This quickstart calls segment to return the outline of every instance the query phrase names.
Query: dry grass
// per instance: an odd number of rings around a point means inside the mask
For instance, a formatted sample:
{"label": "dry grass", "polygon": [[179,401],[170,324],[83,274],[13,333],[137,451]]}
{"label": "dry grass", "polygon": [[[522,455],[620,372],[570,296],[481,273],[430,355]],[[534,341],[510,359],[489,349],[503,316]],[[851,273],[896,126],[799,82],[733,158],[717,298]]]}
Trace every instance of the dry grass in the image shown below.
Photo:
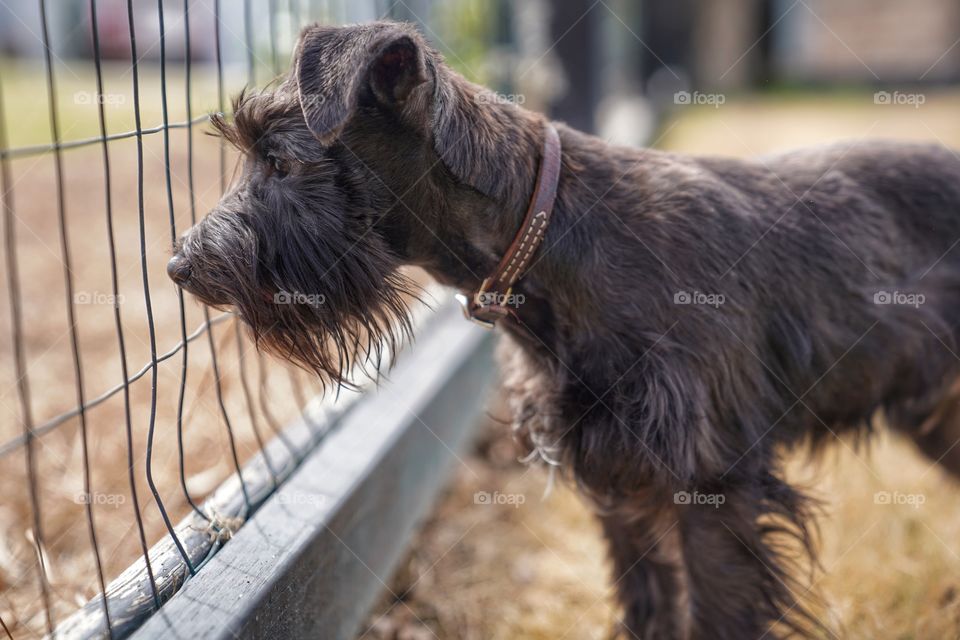
{"label": "dry grass", "polygon": [[[525,638],[552,639],[603,638],[614,613],[610,600],[603,545],[598,526],[577,495],[561,483],[548,492],[549,478],[542,468],[517,464],[517,451],[501,425],[492,425],[477,452],[463,459],[455,479],[412,547],[413,551],[390,584],[391,591],[368,621],[363,638],[427,639],[435,637],[477,640]],[[504,496],[484,502],[479,494]]]}
{"label": "dry grass", "polygon": [[[454,483],[414,543],[412,555],[391,586],[400,599],[389,595],[370,619],[364,638],[606,638],[615,619],[601,537],[587,507],[563,485],[541,500],[546,481],[544,471],[510,463],[509,445],[500,442],[465,460]],[[791,462],[790,475],[824,501],[828,515],[821,523],[822,572],[815,575],[815,587],[828,605],[820,614],[847,639],[893,639],[960,638],[960,486],[899,438],[885,435],[857,452],[849,442],[836,442],[826,458],[814,463],[799,455]],[[960,96],[955,92],[931,92],[922,108],[875,106],[870,93],[732,98],[721,109],[699,108],[680,111],[666,122],[659,146],[679,151],[747,156],[803,145],[860,137],[935,140],[960,148]],[[474,504],[477,490],[525,497],[520,507]],[[921,504],[876,504],[877,492],[887,492]]]}

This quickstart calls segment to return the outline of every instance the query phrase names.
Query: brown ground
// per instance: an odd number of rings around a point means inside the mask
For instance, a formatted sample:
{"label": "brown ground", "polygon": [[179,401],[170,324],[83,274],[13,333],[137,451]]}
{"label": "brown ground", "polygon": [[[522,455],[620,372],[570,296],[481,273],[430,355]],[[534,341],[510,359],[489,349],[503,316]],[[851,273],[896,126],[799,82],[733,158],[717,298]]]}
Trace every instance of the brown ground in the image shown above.
{"label": "brown ground", "polygon": [[[412,545],[413,551],[361,635],[365,638],[579,639],[607,637],[615,619],[601,537],[587,507],[562,483],[544,498],[545,470],[516,464],[509,441],[487,435],[485,444],[457,470],[456,478]],[[838,629],[842,638],[960,638],[960,486],[901,440],[886,435],[858,452],[848,443],[837,443],[826,459],[814,464],[798,456],[791,466],[791,476],[812,486],[812,492],[826,502],[829,515],[822,523],[822,560],[825,571],[815,576],[815,588],[829,605],[819,614]],[[680,151],[748,156],[801,145],[867,136],[935,140],[960,148],[960,96],[955,93],[927,93],[927,102],[919,109],[874,105],[871,93],[730,99],[724,107],[687,109],[667,121],[658,146]],[[877,492],[895,492],[924,501],[917,506],[875,504]],[[521,505],[474,504],[477,491],[502,493]]]}

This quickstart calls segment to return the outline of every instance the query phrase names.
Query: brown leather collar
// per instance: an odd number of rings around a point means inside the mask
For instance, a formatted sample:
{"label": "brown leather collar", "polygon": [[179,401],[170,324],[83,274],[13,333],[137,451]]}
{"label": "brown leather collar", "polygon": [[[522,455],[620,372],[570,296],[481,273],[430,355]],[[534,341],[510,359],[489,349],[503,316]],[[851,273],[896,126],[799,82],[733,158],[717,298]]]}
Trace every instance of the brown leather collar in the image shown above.
{"label": "brown leather collar", "polygon": [[519,297],[513,294],[512,288],[526,270],[544,237],[554,207],[561,164],[561,142],[557,131],[550,123],[545,123],[545,134],[540,165],[533,195],[521,227],[492,275],[484,279],[479,290],[469,298],[461,294],[456,295],[467,318],[487,328],[493,328],[498,320],[511,314],[519,304]]}

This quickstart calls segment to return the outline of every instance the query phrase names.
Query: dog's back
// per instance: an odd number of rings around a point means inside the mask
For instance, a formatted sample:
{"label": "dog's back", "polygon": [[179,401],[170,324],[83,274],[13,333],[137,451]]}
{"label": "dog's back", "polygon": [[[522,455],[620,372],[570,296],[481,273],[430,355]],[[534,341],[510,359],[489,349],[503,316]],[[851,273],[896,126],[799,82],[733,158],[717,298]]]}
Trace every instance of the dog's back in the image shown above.
{"label": "dog's back", "polygon": [[[879,141],[823,146],[748,160],[614,149],[606,160],[611,181],[626,175],[604,198],[604,209],[592,214],[591,235],[581,238],[597,256],[583,262],[583,280],[602,284],[591,289],[590,323],[595,327],[608,323],[606,334],[622,331],[621,315],[630,316],[638,351],[651,348],[647,335],[660,335],[673,325],[668,337],[694,355],[680,357],[690,369],[687,393],[700,389],[716,420],[738,424],[747,446],[773,426],[785,439],[867,426],[879,408],[908,429],[926,420],[960,372],[960,362],[950,352],[960,340],[955,328],[960,317],[960,212],[960,156],[939,145]],[[596,349],[596,336],[583,345],[584,354]],[[591,192],[573,210],[586,208],[593,200]],[[784,406],[796,405],[783,417]]]}
{"label": "dog's back", "polygon": [[960,181],[960,155],[940,145],[875,141],[832,145],[767,156],[751,161],[710,158],[689,159],[707,171],[696,198],[711,208],[712,215],[692,216],[698,230],[700,264],[719,265],[725,253],[730,266],[717,277],[706,277],[707,284],[731,302],[728,308],[718,307],[716,317],[739,329],[750,350],[763,362],[757,370],[786,401],[809,388],[809,393],[781,428],[829,435],[831,431],[868,424],[880,407],[894,424],[910,431],[929,418],[960,374],[955,345],[960,343]]}

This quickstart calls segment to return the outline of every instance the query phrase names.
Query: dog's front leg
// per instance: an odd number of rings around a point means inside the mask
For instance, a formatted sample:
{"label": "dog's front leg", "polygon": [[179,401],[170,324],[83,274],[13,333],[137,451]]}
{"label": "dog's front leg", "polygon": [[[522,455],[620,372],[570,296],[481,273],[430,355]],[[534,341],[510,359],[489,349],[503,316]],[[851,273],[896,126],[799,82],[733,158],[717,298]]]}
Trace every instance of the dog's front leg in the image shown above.
{"label": "dog's front leg", "polygon": [[830,631],[796,597],[808,593],[791,573],[801,569],[812,552],[808,501],[792,487],[770,474],[766,473],[752,481],[721,484],[674,494],[688,598],[691,639],[715,639],[776,638],[799,635],[805,637],[813,633],[832,638]]}
{"label": "dog's front leg", "polygon": [[599,517],[609,544],[615,587],[624,613],[623,638],[712,640],[773,639],[788,635],[833,635],[795,596],[805,591],[790,572],[799,568],[797,560],[810,553],[809,507],[801,494],[769,473],[751,483],[727,483],[669,493],[663,489],[618,499],[615,506],[604,509]]}
{"label": "dog's front leg", "polygon": [[603,513],[600,518],[608,544],[612,567],[612,578],[624,616],[620,635],[624,638],[678,640],[688,637],[687,605],[679,535],[680,531],[671,504],[644,496],[624,501]]}

